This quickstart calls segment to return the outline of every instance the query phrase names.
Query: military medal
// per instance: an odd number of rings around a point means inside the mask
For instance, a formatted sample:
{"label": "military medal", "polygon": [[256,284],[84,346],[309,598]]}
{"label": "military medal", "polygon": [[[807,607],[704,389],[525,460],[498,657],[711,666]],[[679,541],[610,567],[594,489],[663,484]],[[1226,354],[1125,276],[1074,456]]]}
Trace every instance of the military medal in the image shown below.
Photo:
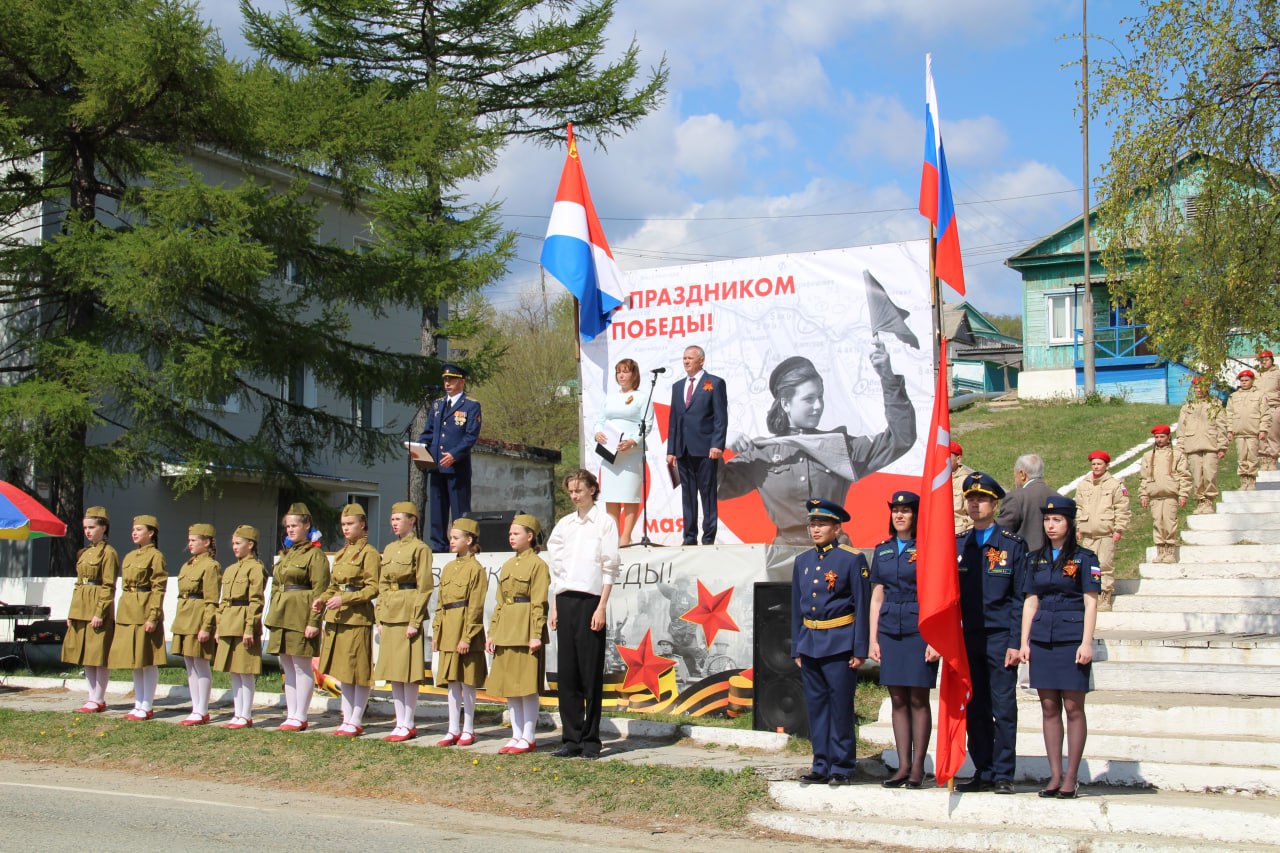
{"label": "military medal", "polygon": [[1063,567],[1063,572],[1066,577],[1070,578],[1074,578],[1077,574],[1079,566],[1074,559],[1066,562]]}
{"label": "military medal", "polygon": [[827,583],[827,587],[828,591],[834,591],[835,586],[838,575],[832,570],[828,570],[824,576]]}
{"label": "military medal", "polygon": [[705,381],[703,386],[703,390],[710,392],[712,389],[712,385],[709,381]]}
{"label": "military medal", "polygon": [[917,559],[917,553],[915,549],[908,552],[908,563],[914,564]]}
{"label": "military medal", "polygon": [[1000,561],[1001,556],[1003,552],[996,551],[995,549],[988,549],[986,553],[989,569],[994,568]]}
{"label": "military medal", "polygon": [[458,411],[453,414],[456,426],[465,426],[467,418],[465,411]]}

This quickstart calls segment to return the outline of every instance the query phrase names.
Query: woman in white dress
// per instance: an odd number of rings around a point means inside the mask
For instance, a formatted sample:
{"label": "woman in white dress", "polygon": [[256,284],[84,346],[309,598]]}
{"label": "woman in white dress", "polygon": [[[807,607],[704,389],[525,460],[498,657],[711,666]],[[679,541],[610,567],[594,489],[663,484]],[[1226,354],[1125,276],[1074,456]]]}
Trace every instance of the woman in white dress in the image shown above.
{"label": "woman in white dress", "polygon": [[606,396],[604,407],[595,425],[595,439],[599,444],[608,442],[607,428],[620,437],[614,462],[602,461],[600,473],[600,500],[605,502],[607,511],[619,528],[619,545],[630,545],[632,532],[639,515],[643,480],[643,457],[640,447],[640,432],[642,419],[646,436],[654,435],[654,415],[651,407],[646,407],[646,397],[639,391],[640,371],[636,362],[628,358],[619,361],[615,367],[615,377],[620,389]]}

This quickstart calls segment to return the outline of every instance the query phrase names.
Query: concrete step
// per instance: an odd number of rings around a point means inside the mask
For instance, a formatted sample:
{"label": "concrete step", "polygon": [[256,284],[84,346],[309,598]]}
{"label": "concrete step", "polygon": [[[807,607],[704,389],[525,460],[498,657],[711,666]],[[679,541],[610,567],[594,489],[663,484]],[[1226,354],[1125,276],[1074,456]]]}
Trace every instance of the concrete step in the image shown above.
{"label": "concrete step", "polygon": [[1280,697],[1280,666],[1275,665],[1165,662],[1141,662],[1107,661],[1093,666],[1093,680],[1095,689],[1101,691],[1116,690],[1158,692],[1200,693],[1218,695],[1243,695]]}
{"label": "concrete step", "polygon": [[1229,597],[1256,597],[1280,599],[1280,571],[1275,576],[1266,578],[1248,577],[1216,578],[1208,585],[1203,577],[1191,577],[1160,579],[1146,577],[1136,580],[1118,580],[1115,584],[1116,594],[1125,596],[1185,598],[1189,597],[1202,598],[1207,592],[1218,598]]}
{"label": "concrete step", "polygon": [[[1214,563],[1275,563],[1280,552],[1274,545],[1251,544],[1247,545],[1218,545],[1210,546],[1193,543],[1185,543],[1179,550],[1179,563],[1194,565]],[[1156,551],[1154,545],[1147,549],[1147,563],[1154,563]]]}
{"label": "concrete step", "polygon": [[[1233,490],[1221,492],[1220,498],[1222,503],[1231,504],[1243,504],[1256,503],[1265,506],[1265,510],[1274,512],[1280,505],[1280,489],[1266,488],[1253,491],[1247,491]],[[1273,481],[1266,481],[1269,485],[1273,485]]]}
{"label": "concrete step", "polygon": [[1241,530],[1245,531],[1253,529],[1280,529],[1280,513],[1258,513],[1231,513],[1191,515],[1186,518],[1187,528],[1191,530]]}
{"label": "concrete step", "polygon": [[1184,595],[1123,595],[1114,599],[1112,613],[1169,612],[1181,614],[1193,609],[1202,614],[1252,614],[1269,615],[1280,614],[1280,598],[1265,596],[1244,597],[1218,594],[1216,589],[1212,589],[1213,596],[1202,596],[1193,600]]}
{"label": "concrete step", "polygon": [[1104,663],[1170,663],[1221,666],[1238,665],[1280,667],[1280,636],[1263,634],[1225,634],[1210,632],[1116,632],[1096,634],[1095,639],[1095,670]]}
{"label": "concrete step", "polygon": [[1043,800],[1024,794],[1015,800],[988,793],[952,795],[943,789],[889,790],[861,784],[852,788],[804,787],[795,782],[773,782],[769,790],[780,811],[754,813],[749,817],[756,824],[807,838],[850,841],[864,845],[925,850],[1036,851],[1040,853],[1082,853],[1086,851],[1203,851],[1208,845],[1219,851],[1277,849],[1262,842],[1279,837],[1280,818],[1271,802],[1171,792],[1118,793],[1086,791],[1081,798],[1070,801]]}
{"label": "concrete step", "polygon": [[1182,542],[1188,545],[1231,545],[1246,544],[1271,546],[1274,553],[1275,545],[1280,545],[1280,529],[1266,529],[1258,528],[1249,530],[1186,530],[1181,533]]}
{"label": "concrete step", "polygon": [[[1180,612],[1127,609],[1121,609],[1120,603],[1125,601],[1124,596],[1115,600],[1113,611],[1098,613],[1096,630],[1100,632],[1127,631],[1160,632],[1198,632],[1280,634],[1280,613],[1226,613],[1200,610]],[[1200,608],[1201,602],[1195,602],[1195,607]]]}
{"label": "concrete step", "polygon": [[1172,564],[1150,563],[1142,563],[1139,567],[1139,574],[1143,580],[1191,579],[1199,581],[1241,578],[1280,579],[1280,562],[1242,562],[1225,563],[1176,563]]}

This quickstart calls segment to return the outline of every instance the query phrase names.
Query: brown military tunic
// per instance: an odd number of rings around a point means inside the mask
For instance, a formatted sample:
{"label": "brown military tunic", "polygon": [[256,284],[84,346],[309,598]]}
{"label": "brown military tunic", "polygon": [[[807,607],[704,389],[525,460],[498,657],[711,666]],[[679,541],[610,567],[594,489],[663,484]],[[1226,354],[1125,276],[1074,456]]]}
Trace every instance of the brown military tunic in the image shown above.
{"label": "brown military tunic", "polygon": [[1259,457],[1261,470],[1272,470],[1276,468],[1277,459],[1280,455],[1280,406],[1280,368],[1274,365],[1266,371],[1258,367],[1255,385],[1263,395],[1265,403],[1271,413],[1271,428],[1266,442],[1260,442]]}
{"label": "brown military tunic", "polygon": [[[178,588],[178,600],[177,609],[171,628],[172,635],[171,652],[174,656],[194,657],[212,661],[215,644],[213,637],[220,585],[219,581],[220,567],[213,557],[206,553],[192,557],[181,567],[177,580]],[[201,644],[198,637],[200,630],[209,634],[209,639]]]}
{"label": "brown military tunic", "polygon": [[303,542],[281,552],[274,568],[270,606],[265,625],[271,630],[267,649],[270,653],[309,657],[319,655],[320,637],[307,638],[304,633],[307,627],[320,628],[321,615],[311,611],[311,602],[320,597],[329,584],[329,562],[323,550],[310,542]]}
{"label": "brown military tunic", "polygon": [[963,491],[963,481],[974,469],[962,463],[952,471],[954,524],[956,535],[966,532],[972,528],[972,520],[968,512],[966,500]]}
{"label": "brown military tunic", "polygon": [[[454,680],[477,687],[483,686],[487,676],[487,663],[485,655],[484,605],[487,593],[487,572],[473,555],[463,555],[453,560],[445,566],[440,577],[440,592],[434,625],[433,645],[438,654],[438,664],[435,674],[436,685],[441,686]],[[465,640],[470,644],[468,653],[464,655],[457,654],[457,645]]]}
{"label": "brown military tunic", "polygon": [[[381,560],[377,617],[380,628],[380,646],[375,671],[375,679],[405,683],[422,683],[425,679],[425,656],[424,625],[428,617],[428,607],[434,586],[431,549],[413,533],[386,545]],[[411,640],[406,633],[410,626],[418,627],[418,632]]]}
{"label": "brown military tunic", "polygon": [[1216,398],[1208,397],[1202,400],[1194,398],[1183,404],[1180,410],[1178,422],[1178,446],[1186,455],[1193,484],[1193,495],[1197,505],[1212,504],[1220,493],[1216,483],[1220,458],[1218,454],[1226,452],[1226,412]]}
{"label": "brown military tunic", "polygon": [[[115,585],[120,569],[119,557],[115,549],[104,540],[83,549],[77,557],[75,584],[68,613],[68,626],[63,641],[61,660],[65,663],[87,666],[106,666],[114,630],[114,607]],[[102,625],[95,629],[89,622],[95,617],[103,619]]]}
{"label": "brown military tunic", "polygon": [[[548,639],[546,624],[547,603],[550,580],[549,568],[533,549],[529,549],[508,560],[502,567],[499,574],[496,606],[490,621],[489,638],[495,646],[493,665],[485,685],[486,692],[494,696],[507,697],[527,696],[541,692],[545,667],[545,644]],[[529,641],[538,638],[544,645],[535,652],[529,651]]]}
{"label": "brown military tunic", "polygon": [[378,596],[379,554],[368,542],[366,537],[357,542],[348,544],[334,557],[328,588],[320,596],[322,606],[335,595],[341,597],[343,605],[336,610],[322,609],[325,624],[319,667],[321,672],[344,684],[373,686],[372,635],[374,620],[374,599]]}
{"label": "brown military tunic", "polygon": [[[109,656],[109,667],[124,669],[136,669],[162,665],[168,661],[164,648],[163,604],[168,578],[164,555],[152,544],[138,547],[125,556],[120,570],[121,592],[116,608],[116,626]],[[145,624],[148,620],[155,626],[152,632],[145,632]]]}
{"label": "brown military tunic", "polygon": [[1140,497],[1146,497],[1153,520],[1154,543],[1158,546],[1176,546],[1178,542],[1178,501],[1187,499],[1191,491],[1191,479],[1185,455],[1180,449],[1171,445],[1163,448],[1155,447],[1143,454],[1141,465],[1141,484]]}
{"label": "brown military tunic", "polygon": [[1109,597],[1114,587],[1115,543],[1114,534],[1126,532],[1131,520],[1131,509],[1128,495],[1121,483],[1106,470],[1098,479],[1089,474],[1077,487],[1077,528],[1080,544],[1096,553],[1102,572],[1101,583],[1102,595]]}
{"label": "brown military tunic", "polygon": [[[214,665],[218,670],[240,674],[257,675],[262,669],[261,623],[264,606],[265,570],[260,560],[251,555],[227,567],[223,572],[220,598],[216,620],[217,644]],[[253,646],[247,647],[243,644],[243,636],[253,636]]]}
{"label": "brown military tunic", "polygon": [[1259,467],[1258,458],[1259,434],[1270,431],[1271,414],[1261,390],[1255,385],[1247,391],[1242,388],[1232,393],[1227,404],[1227,429],[1235,439],[1238,461],[1238,475],[1243,478],[1256,478]]}

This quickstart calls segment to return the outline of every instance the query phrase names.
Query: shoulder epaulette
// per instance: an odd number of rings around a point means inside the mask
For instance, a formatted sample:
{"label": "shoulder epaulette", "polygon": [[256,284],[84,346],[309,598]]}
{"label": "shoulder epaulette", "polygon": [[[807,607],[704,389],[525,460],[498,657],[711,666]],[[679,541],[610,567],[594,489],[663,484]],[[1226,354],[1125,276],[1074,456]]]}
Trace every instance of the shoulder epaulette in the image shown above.
{"label": "shoulder epaulette", "polygon": [[844,544],[840,544],[840,548],[851,553],[861,555],[861,551],[849,545]]}
{"label": "shoulder epaulette", "polygon": [[1000,532],[1006,537],[1015,541],[1025,543],[1025,540],[1016,533],[999,528]]}

